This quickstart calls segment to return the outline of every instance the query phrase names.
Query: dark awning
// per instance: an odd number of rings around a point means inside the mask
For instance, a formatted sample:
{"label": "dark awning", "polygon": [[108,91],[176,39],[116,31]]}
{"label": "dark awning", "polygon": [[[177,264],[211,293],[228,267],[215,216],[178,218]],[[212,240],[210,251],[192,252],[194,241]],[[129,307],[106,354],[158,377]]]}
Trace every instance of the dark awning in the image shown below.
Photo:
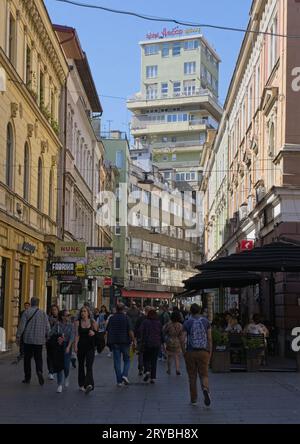
{"label": "dark awning", "polygon": [[230,271],[228,270],[271,272],[282,272],[286,271],[295,272],[300,272],[300,246],[289,243],[279,242],[275,242],[261,247],[257,247],[252,250],[230,255],[198,266],[196,268],[200,270],[215,270]]}
{"label": "dark awning", "polygon": [[246,271],[203,271],[202,273],[195,276],[185,281],[184,282],[186,290],[193,290],[208,289],[224,287],[238,287],[240,288],[259,283],[261,279],[261,276],[255,273],[251,273]]}

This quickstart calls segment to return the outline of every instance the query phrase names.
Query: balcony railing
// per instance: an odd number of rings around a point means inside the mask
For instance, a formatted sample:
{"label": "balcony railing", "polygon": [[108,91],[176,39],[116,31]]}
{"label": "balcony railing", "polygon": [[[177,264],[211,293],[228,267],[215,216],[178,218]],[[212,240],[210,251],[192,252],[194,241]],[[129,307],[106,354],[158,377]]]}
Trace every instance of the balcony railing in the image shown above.
{"label": "balcony railing", "polygon": [[22,223],[26,225],[34,228],[47,235],[57,235],[57,229],[56,225],[50,217],[42,213],[27,202],[4,185],[0,182],[0,208],[6,212],[9,215],[17,219]]}
{"label": "balcony railing", "polygon": [[156,260],[160,262],[162,261],[171,262],[175,264],[177,263],[181,264],[190,265],[190,259],[188,258],[177,257],[175,256],[157,252],[157,253],[145,251],[142,251],[138,249],[129,249],[129,253],[127,254],[137,257],[149,259]]}
{"label": "balcony railing", "polygon": [[148,126],[157,125],[164,125],[185,124],[188,126],[205,125],[209,128],[214,129],[218,129],[218,123],[214,119],[209,117],[207,118],[179,120],[173,121],[168,121],[167,114],[155,114],[155,120],[151,119],[147,116],[141,117],[134,117],[132,120],[132,124],[131,126],[132,130],[147,129]]}
{"label": "balcony railing", "polygon": [[143,149],[147,150],[154,149],[175,148],[197,147],[204,146],[202,145],[206,142],[203,140],[202,141],[196,140],[190,140],[192,141],[184,140],[186,141],[170,142],[156,142],[152,144],[148,144],[138,143],[133,147],[132,146],[131,150],[138,149]]}
{"label": "balcony railing", "polygon": [[162,100],[178,98],[201,97],[208,96],[212,98],[217,102],[217,98],[216,97],[210,90],[206,89],[200,89],[196,89],[191,91],[192,90],[186,91],[181,91],[176,93],[168,94],[165,93],[161,94],[157,94],[146,96],[142,96],[142,95],[138,93],[128,99],[128,102],[140,102],[147,101]]}

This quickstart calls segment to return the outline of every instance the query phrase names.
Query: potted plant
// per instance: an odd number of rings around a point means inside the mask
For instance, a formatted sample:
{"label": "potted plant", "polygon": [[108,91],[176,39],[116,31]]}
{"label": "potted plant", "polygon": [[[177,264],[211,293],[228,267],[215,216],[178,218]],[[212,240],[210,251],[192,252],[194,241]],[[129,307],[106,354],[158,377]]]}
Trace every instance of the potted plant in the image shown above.
{"label": "potted plant", "polygon": [[230,372],[230,353],[228,345],[229,343],[228,334],[221,331],[216,328],[212,330],[213,350],[211,362],[211,368],[214,373],[223,373]]}
{"label": "potted plant", "polygon": [[260,369],[265,349],[264,342],[264,337],[261,335],[257,335],[257,337],[251,336],[253,337],[244,337],[243,340],[244,346],[246,353],[247,371],[252,372],[256,372]]}

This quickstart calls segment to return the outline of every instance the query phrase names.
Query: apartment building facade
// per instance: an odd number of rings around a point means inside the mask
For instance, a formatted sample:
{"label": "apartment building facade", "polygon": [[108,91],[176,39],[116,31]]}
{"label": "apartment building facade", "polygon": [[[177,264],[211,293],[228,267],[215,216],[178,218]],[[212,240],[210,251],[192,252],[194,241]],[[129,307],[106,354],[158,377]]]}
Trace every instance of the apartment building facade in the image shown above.
{"label": "apartment building facade", "polygon": [[127,104],[128,108],[133,114],[131,125],[131,132],[134,139],[134,149],[139,150],[148,150],[151,154],[153,162],[162,172],[166,180],[189,183],[193,188],[197,190],[202,176],[200,166],[201,152],[206,141],[208,128],[217,128],[222,112],[217,100],[218,95],[219,67],[220,60],[217,54],[200,33],[196,32],[191,34],[188,30],[178,30],[183,32],[179,37],[161,37],[152,39],[153,35],[148,35],[149,40],[140,42],[141,50],[141,91],[130,99]]}
{"label": "apartment building facade", "polygon": [[[224,240],[222,245],[213,238],[218,230],[216,217],[213,211],[209,214],[206,224],[207,235],[206,254],[208,259],[213,255],[227,255],[240,250],[244,239],[258,246],[267,244],[275,240],[299,241],[299,199],[300,195],[299,168],[300,139],[298,125],[300,112],[299,91],[299,43],[297,39],[282,37],[297,35],[300,16],[300,3],[284,0],[254,0],[251,7],[248,30],[257,31],[262,33],[247,33],[243,42],[224,108],[224,126],[228,129],[217,139],[215,150],[220,149],[219,143],[222,138],[222,146],[226,147],[228,168],[224,168],[228,193],[224,203],[227,213],[226,221],[222,222],[220,228]],[[242,297],[242,302],[250,317],[255,310],[259,312],[278,329],[279,335],[280,353],[290,350],[291,329],[299,324],[300,308],[298,302],[299,280],[298,275],[287,273],[276,273],[274,282],[271,275],[266,275],[257,294],[246,291]],[[216,159],[212,159],[207,171],[206,200],[216,181]],[[217,187],[209,206],[218,206]]]}
{"label": "apartment building facade", "polygon": [[46,303],[56,291],[55,280],[47,279],[46,267],[49,256],[49,249],[53,248],[58,235],[57,224],[57,192],[59,155],[63,146],[59,124],[62,107],[63,91],[67,75],[67,64],[57,40],[43,2],[6,0],[0,2],[0,75],[1,79],[0,106],[0,152],[1,156],[0,179],[0,327],[5,329],[8,342],[13,342],[20,312],[24,302],[35,296],[40,298],[42,308],[46,308]]}

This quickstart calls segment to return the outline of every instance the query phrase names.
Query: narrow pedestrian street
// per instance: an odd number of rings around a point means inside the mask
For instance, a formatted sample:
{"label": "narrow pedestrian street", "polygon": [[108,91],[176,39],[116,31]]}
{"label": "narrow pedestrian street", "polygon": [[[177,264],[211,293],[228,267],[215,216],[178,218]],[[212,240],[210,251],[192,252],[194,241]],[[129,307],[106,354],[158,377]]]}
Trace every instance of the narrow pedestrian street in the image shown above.
{"label": "narrow pedestrian street", "polygon": [[201,395],[198,406],[190,406],[189,401],[187,375],[182,365],[182,376],[175,376],[175,372],[169,377],[165,372],[165,364],[158,361],[158,379],[155,385],[145,384],[137,374],[135,362],[132,366],[129,375],[131,383],[129,387],[118,388],[115,383],[112,360],[104,353],[95,357],[94,373],[96,388],[88,397],[77,389],[77,370],[71,368],[70,387],[61,394],[56,394],[56,382],[46,380],[44,387],[40,387],[34,372],[30,386],[22,384],[23,374],[23,363],[12,365],[13,358],[9,356],[0,358],[0,423],[39,424],[188,424],[257,424],[261,423],[274,424],[298,424],[300,420],[300,373],[244,373],[210,374],[212,405],[210,409],[204,409]]}

